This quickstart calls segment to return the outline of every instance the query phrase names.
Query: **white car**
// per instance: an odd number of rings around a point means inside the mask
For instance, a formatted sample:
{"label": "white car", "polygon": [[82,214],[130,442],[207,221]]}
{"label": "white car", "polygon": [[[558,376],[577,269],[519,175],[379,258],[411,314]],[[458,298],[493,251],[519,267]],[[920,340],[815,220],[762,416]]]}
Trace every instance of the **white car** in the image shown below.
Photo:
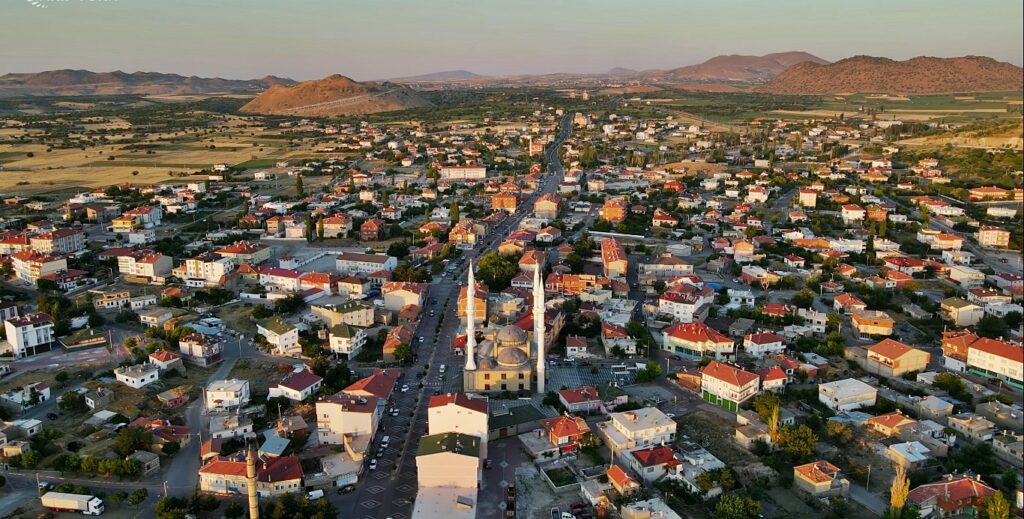
{"label": "white car", "polygon": [[409,391],[409,386],[407,385],[403,385],[402,387],[401,385],[400,391],[403,393],[405,393]]}
{"label": "white car", "polygon": [[377,460],[372,458],[369,464],[369,469],[372,470],[376,470],[377,466]]}

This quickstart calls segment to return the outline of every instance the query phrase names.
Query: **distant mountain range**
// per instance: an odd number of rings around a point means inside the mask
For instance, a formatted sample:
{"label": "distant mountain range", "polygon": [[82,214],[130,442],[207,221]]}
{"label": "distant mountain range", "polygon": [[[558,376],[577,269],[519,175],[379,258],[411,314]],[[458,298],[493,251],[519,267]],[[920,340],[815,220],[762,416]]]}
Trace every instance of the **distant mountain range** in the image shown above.
{"label": "distant mountain range", "polygon": [[784,52],[760,56],[742,55],[722,55],[714,57],[702,63],[669,70],[648,72],[647,75],[655,79],[688,82],[692,81],[701,82],[734,82],[755,83],[768,81],[791,66],[801,63],[827,64],[829,62],[806,52]]}
{"label": "distant mountain range", "polygon": [[391,79],[390,81],[397,82],[433,82],[456,81],[462,81],[486,78],[487,76],[480,75],[466,70],[452,70],[450,71],[444,71],[412,76]]}
{"label": "distant mountain range", "polygon": [[242,107],[240,111],[247,113],[279,115],[314,116],[329,116],[367,114],[428,106],[432,104],[417,92],[400,84],[389,82],[358,82],[341,75],[334,75],[318,80],[305,81],[292,86],[273,86]]}
{"label": "distant mountain range", "polygon": [[787,94],[880,93],[925,94],[998,91],[1019,91],[1024,89],[1024,70],[1020,67],[986,57],[972,56],[949,58],[917,57],[904,61],[896,61],[886,58],[866,56],[856,56],[825,65],[809,62],[799,63],[787,69],[759,89],[768,93]]}
{"label": "distant mountain range", "polygon": [[272,76],[250,80],[234,80],[149,72],[128,73],[120,71],[98,73],[85,70],[64,69],[35,73],[10,73],[0,77],[0,96],[43,95],[64,96],[87,95],[112,95],[127,94],[160,95],[198,93],[248,92],[259,92],[276,85],[293,85],[294,80]]}

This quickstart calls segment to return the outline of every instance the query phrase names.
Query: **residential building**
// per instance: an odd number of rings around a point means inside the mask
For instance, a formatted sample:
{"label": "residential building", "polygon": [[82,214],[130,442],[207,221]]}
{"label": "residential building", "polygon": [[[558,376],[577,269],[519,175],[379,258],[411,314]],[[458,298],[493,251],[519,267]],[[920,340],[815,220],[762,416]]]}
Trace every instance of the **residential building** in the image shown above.
{"label": "residential building", "polygon": [[917,507],[921,517],[940,519],[951,517],[977,517],[979,508],[987,497],[998,491],[982,482],[980,476],[947,474],[938,481],[921,485],[911,490],[907,496],[907,501]]}
{"label": "residential building", "polygon": [[68,270],[67,259],[63,256],[54,255],[42,253],[35,251],[24,251],[14,253],[10,255],[10,260],[13,271],[17,279],[35,284],[40,278],[49,274],[54,274],[59,272]]}
{"label": "residential building", "polygon": [[343,252],[336,257],[336,268],[338,272],[345,275],[364,274],[371,274],[382,270],[387,271],[392,271],[397,265],[397,258],[385,255]]}
{"label": "residential building", "polygon": [[207,386],[204,395],[204,402],[206,411],[211,412],[224,412],[239,409],[247,405],[250,399],[250,388],[248,380],[230,379],[210,382]]}
{"label": "residential building", "polygon": [[671,444],[675,441],[677,423],[655,407],[646,407],[640,409],[622,412],[614,412],[609,414],[610,420],[599,423],[596,432],[605,442],[612,454],[613,459],[628,464],[625,458],[627,452],[636,448],[666,443]]}
{"label": "residential building", "polygon": [[755,396],[760,391],[760,380],[757,375],[734,366],[714,361],[712,361],[701,370],[701,394],[703,399],[732,411],[738,411],[740,405],[747,400]]}
{"label": "residential building", "polygon": [[957,326],[964,327],[976,325],[984,315],[984,308],[959,297],[950,297],[940,301],[940,313],[942,317]]}
{"label": "residential building", "polygon": [[382,400],[375,396],[365,396],[351,395],[343,392],[319,399],[316,404],[317,429],[320,445],[341,445],[353,460],[362,461],[369,452],[373,436],[377,430],[384,404]]}
{"label": "residential building", "polygon": [[117,368],[114,370],[115,378],[120,382],[135,389],[140,389],[150,384],[156,383],[159,379],[159,367],[153,364],[142,364]]}
{"label": "residential building", "polygon": [[15,317],[7,320],[4,323],[7,342],[11,346],[13,357],[17,359],[43,352],[48,351],[56,340],[54,332],[54,320],[47,314],[37,312]]}
{"label": "residential building", "polygon": [[179,348],[184,357],[186,362],[202,367],[208,367],[221,362],[224,343],[222,339],[214,335],[208,335],[197,333],[191,333],[180,338],[179,343]]}
{"label": "residential building", "polygon": [[263,336],[268,344],[274,347],[279,355],[295,354],[301,351],[301,347],[298,340],[298,328],[286,322],[278,316],[273,316],[257,323],[257,334]]}
{"label": "residential building", "polygon": [[[290,493],[300,493],[304,491],[303,480],[303,473],[299,459],[293,455],[274,457],[258,457],[255,462],[257,495],[264,498],[277,497]],[[215,457],[203,465],[199,470],[199,483],[200,491],[223,495],[231,495],[246,496],[248,491],[248,485],[246,461],[243,456],[237,455],[233,457]]]}
{"label": "residential building", "polygon": [[794,467],[794,482],[797,488],[817,498],[836,496],[846,496],[849,491],[850,482],[842,474],[840,469],[827,461],[821,460]]}
{"label": "residential building", "polygon": [[701,322],[693,323],[676,323],[662,330],[663,340],[662,349],[685,357],[696,358],[708,357],[718,360],[725,360],[735,355],[735,343],[732,339]]}
{"label": "residential building", "polygon": [[867,360],[865,368],[868,372],[888,378],[897,377],[916,371],[924,371],[927,367],[930,360],[930,353],[914,348],[895,340],[887,338],[877,343],[867,350]]}
{"label": "residential building", "polygon": [[628,270],[628,258],[620,242],[613,238],[608,238],[601,241],[601,254],[604,276],[610,278],[625,278]]}
{"label": "residential building", "polygon": [[284,397],[297,402],[303,401],[315,394],[320,388],[323,382],[323,378],[305,369],[300,369],[291,373],[280,381],[274,383],[269,386],[269,398],[280,397]]}
{"label": "residential building", "polygon": [[363,329],[359,328],[344,323],[340,323],[330,328],[329,336],[329,348],[331,352],[335,354],[346,355],[347,359],[354,359],[366,342],[366,335]]}
{"label": "residential building", "polygon": [[851,317],[851,321],[855,329],[861,334],[867,335],[886,336],[891,335],[896,321],[885,312],[878,310],[864,310],[862,311],[854,312]]}
{"label": "residential building", "polygon": [[744,336],[743,345],[744,351],[748,354],[754,357],[761,358],[768,354],[779,353],[783,353],[785,349],[784,339],[780,336],[770,332],[759,332]]}
{"label": "residential building", "polygon": [[861,407],[869,407],[875,405],[878,391],[875,387],[856,379],[847,379],[819,384],[819,401],[834,411],[848,411],[857,409]]}
{"label": "residential building", "polygon": [[978,242],[982,247],[999,248],[1008,248],[1011,235],[1010,231],[1004,228],[995,226],[981,226],[975,235]]}
{"label": "residential building", "polygon": [[273,251],[269,246],[257,243],[253,243],[245,241],[238,241],[214,251],[220,255],[232,259],[236,265],[241,265],[245,263],[252,265],[258,265],[270,259]]}

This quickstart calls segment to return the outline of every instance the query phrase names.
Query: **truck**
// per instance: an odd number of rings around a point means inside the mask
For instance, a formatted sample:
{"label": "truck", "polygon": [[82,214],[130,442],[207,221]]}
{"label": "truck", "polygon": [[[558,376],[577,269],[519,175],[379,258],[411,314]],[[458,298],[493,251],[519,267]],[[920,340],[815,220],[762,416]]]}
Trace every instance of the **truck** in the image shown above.
{"label": "truck", "polygon": [[48,492],[41,497],[41,502],[43,507],[56,511],[79,512],[84,515],[99,516],[104,512],[104,507],[103,500],[97,497],[90,495],[55,492]]}

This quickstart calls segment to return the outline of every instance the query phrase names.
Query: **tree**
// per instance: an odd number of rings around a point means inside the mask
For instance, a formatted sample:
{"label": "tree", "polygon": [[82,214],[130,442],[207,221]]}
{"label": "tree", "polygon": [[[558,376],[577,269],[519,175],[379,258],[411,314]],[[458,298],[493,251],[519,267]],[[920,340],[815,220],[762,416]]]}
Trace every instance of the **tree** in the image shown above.
{"label": "tree", "polygon": [[296,178],[295,186],[296,196],[304,196],[304,191],[303,180],[301,175],[297,175]]}
{"label": "tree", "polygon": [[986,315],[980,319],[975,328],[976,333],[980,336],[994,339],[1008,336],[1009,330],[1009,326],[1006,320],[992,315]]}
{"label": "tree", "polygon": [[395,257],[401,260],[408,256],[410,251],[409,243],[406,241],[393,242],[395,243],[390,244],[387,250],[387,255]]}
{"label": "tree", "polygon": [[793,295],[792,302],[796,307],[806,309],[811,308],[815,299],[815,293],[806,288],[805,288]]}
{"label": "tree", "polygon": [[325,235],[324,224],[324,219],[320,217],[317,221],[317,236],[320,241],[324,240]]}
{"label": "tree", "polygon": [[835,443],[842,445],[847,443],[853,439],[853,433],[851,427],[845,423],[833,421],[828,421],[826,425],[826,436]]}
{"label": "tree", "polygon": [[117,491],[110,495],[109,499],[112,505],[119,505],[126,500],[128,496],[126,492],[122,491]]}
{"label": "tree", "polygon": [[158,519],[184,519],[189,513],[189,503],[184,498],[167,496],[162,498],[157,501],[155,509],[155,517]]}
{"label": "tree", "polygon": [[133,506],[137,506],[146,500],[148,496],[148,490],[145,488],[138,488],[129,494],[128,499],[128,503]]}
{"label": "tree", "polygon": [[59,384],[63,386],[70,378],[69,374],[65,371],[62,370],[55,374],[55,381]]}
{"label": "tree", "polygon": [[649,361],[644,368],[637,370],[635,377],[635,381],[638,383],[644,383],[653,381],[662,376],[662,370],[660,364],[655,362]]}
{"label": "tree", "polygon": [[138,450],[149,450],[152,443],[152,434],[144,429],[133,427],[125,427],[120,430],[114,438],[112,447],[114,451],[122,457],[126,457],[134,452]]}
{"label": "tree", "polygon": [[401,364],[406,364],[411,363],[414,355],[412,349],[409,344],[401,343],[394,349],[394,356],[397,362]]}
{"label": "tree", "polygon": [[722,496],[715,507],[714,514],[714,519],[757,519],[760,515],[761,510],[759,502],[747,496],[732,494],[727,494]]}
{"label": "tree", "polygon": [[817,435],[806,425],[802,424],[798,426],[788,426],[784,427],[779,431],[777,443],[785,452],[798,462],[802,462],[815,453],[815,446],[818,440]]}
{"label": "tree", "polygon": [[753,407],[755,411],[759,416],[763,422],[767,423],[772,415],[774,409],[780,407],[781,401],[778,395],[770,392],[766,392],[756,396],[753,402]]}
{"label": "tree", "polygon": [[452,202],[449,207],[450,224],[453,226],[459,222],[460,218],[459,207],[457,202]]}
{"label": "tree", "polygon": [[68,391],[62,395],[58,405],[61,410],[67,412],[81,412],[86,411],[88,407],[83,396],[77,392],[73,391]]}
{"label": "tree", "polygon": [[477,270],[477,276],[481,281],[485,283],[492,292],[499,292],[510,286],[511,280],[518,275],[520,271],[517,265],[505,257],[493,251],[485,254],[479,258]]}
{"label": "tree", "polygon": [[228,519],[239,519],[245,516],[246,510],[238,500],[233,500],[229,502],[224,511],[224,517]]}
{"label": "tree", "polygon": [[909,491],[910,483],[903,465],[897,464],[894,478],[890,487],[890,508],[895,516],[900,514],[905,506]]}
{"label": "tree", "polygon": [[984,502],[984,509],[987,519],[1009,519],[1010,515],[1010,509],[1009,504],[1001,492],[995,492],[986,498]]}

